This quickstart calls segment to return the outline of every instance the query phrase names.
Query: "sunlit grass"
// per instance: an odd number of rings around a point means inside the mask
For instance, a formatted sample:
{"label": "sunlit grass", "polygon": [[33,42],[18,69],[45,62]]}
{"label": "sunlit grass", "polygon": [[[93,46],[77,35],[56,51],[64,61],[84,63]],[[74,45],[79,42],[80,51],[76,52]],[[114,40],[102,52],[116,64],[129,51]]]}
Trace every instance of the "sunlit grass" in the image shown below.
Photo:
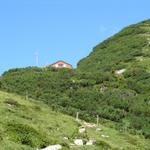
{"label": "sunlit grass", "polygon": [[[62,113],[52,111],[51,108],[41,102],[38,102],[31,99],[30,100],[26,100],[22,97],[11,94],[3,93],[5,92],[0,92],[0,140],[1,150],[21,150],[19,149],[28,150],[34,150],[39,147],[39,143],[50,145],[51,144],[61,144],[68,146],[62,149],[66,150],[71,148],[66,148],[70,145],[69,144],[73,142],[73,134],[78,133],[78,129],[80,124],[75,121],[75,119],[69,116],[61,114]],[[150,141],[138,136],[134,136],[127,133],[121,133],[113,128],[107,127],[103,125],[99,125],[99,127],[103,131],[96,131],[96,128],[92,129],[87,129],[88,138],[92,138],[98,142],[103,143],[102,145],[86,146],[80,147],[76,146],[71,149],[75,150],[97,150],[105,145],[109,145],[113,149],[123,149],[121,148],[127,149],[129,148],[142,150],[146,150],[146,148],[150,147]],[[29,138],[28,135],[26,140],[22,142],[28,142],[29,141],[33,146],[21,143],[21,139],[19,139],[22,135],[19,130],[15,128],[15,125],[30,132],[28,134],[31,132],[31,136]],[[64,137],[68,137],[69,139],[68,141],[64,141]],[[110,137],[107,138],[103,138],[102,135],[106,135]],[[22,127],[26,126],[27,129]],[[35,137],[36,133],[38,137]],[[41,139],[39,135],[43,137]],[[45,140],[45,144],[43,141],[41,140]],[[23,136],[26,135],[24,132]]]}

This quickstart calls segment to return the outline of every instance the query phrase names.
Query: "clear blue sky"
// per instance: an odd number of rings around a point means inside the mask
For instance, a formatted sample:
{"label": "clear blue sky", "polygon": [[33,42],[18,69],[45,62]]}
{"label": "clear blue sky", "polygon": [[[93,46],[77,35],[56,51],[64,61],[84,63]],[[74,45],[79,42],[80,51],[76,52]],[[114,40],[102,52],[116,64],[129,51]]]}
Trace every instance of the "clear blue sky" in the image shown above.
{"label": "clear blue sky", "polygon": [[36,65],[35,60],[35,52],[39,52],[39,66],[43,66],[47,64],[52,63],[60,59],[66,61],[70,63],[75,67],[78,61],[89,54],[94,46],[108,37],[112,35],[124,27],[130,24],[135,23],[142,20],[150,18],[150,0],[0,0],[0,73],[11,68],[17,67],[34,66]]}

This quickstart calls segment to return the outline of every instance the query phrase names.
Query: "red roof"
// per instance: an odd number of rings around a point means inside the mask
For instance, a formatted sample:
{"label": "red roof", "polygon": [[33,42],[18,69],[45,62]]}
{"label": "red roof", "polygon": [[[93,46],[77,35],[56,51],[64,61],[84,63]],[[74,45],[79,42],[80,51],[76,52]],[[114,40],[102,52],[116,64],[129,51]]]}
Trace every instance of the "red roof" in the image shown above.
{"label": "red roof", "polygon": [[50,65],[51,66],[61,62],[65,64],[70,65],[72,68],[72,65],[62,60],[60,60]]}

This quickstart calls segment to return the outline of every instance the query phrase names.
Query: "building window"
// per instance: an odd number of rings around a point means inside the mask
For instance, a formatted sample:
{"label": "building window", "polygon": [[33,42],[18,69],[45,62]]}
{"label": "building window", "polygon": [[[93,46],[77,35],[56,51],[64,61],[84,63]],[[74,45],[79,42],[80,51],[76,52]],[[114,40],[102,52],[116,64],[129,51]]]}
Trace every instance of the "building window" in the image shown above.
{"label": "building window", "polygon": [[62,68],[64,65],[62,64],[58,64],[58,67]]}

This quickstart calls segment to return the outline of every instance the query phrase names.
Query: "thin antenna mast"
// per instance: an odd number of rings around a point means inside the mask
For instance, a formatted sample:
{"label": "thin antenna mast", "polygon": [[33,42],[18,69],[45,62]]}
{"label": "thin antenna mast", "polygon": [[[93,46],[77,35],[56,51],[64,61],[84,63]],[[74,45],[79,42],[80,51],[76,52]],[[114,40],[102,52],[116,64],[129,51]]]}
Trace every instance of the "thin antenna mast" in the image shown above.
{"label": "thin antenna mast", "polygon": [[37,52],[36,51],[35,56],[36,66],[40,65],[39,64],[39,53]]}

